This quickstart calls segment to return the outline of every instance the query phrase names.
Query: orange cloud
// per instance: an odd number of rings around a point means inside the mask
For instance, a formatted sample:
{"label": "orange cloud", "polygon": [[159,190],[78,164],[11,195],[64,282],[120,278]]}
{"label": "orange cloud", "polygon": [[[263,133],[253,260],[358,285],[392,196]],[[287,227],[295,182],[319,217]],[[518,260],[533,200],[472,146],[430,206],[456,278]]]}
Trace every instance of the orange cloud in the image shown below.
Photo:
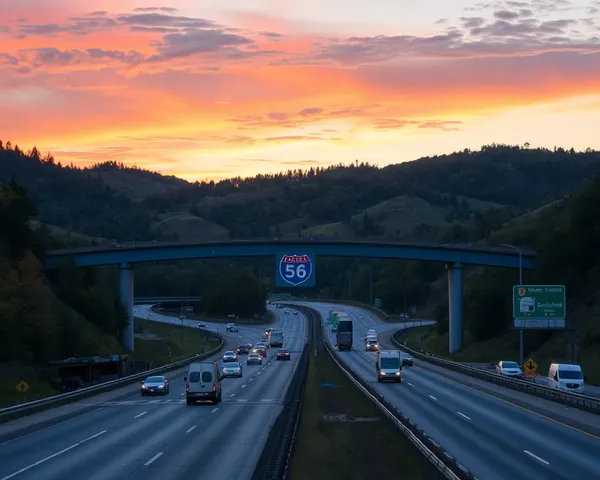
{"label": "orange cloud", "polygon": [[[130,11],[73,13],[61,2],[62,7],[23,19],[29,12],[0,10],[0,18],[11,19],[0,27],[0,104],[4,114],[0,120],[4,140],[58,150],[75,163],[85,164],[106,159],[148,165],[159,165],[182,174],[199,171],[198,162],[206,161],[206,169],[221,157],[225,165],[232,157],[252,159],[281,156],[302,145],[325,162],[333,149],[371,138],[401,141],[411,135],[430,135],[422,141],[429,146],[434,135],[451,135],[469,128],[468,117],[600,92],[600,44],[592,35],[592,25],[582,20],[543,20],[527,9],[498,10],[488,17],[464,17],[455,22],[439,22],[439,34],[420,37],[409,35],[336,38],[318,37],[304,32],[282,33],[286,22],[254,21],[245,26],[228,26],[209,19],[186,16],[168,8],[141,7]],[[293,154],[301,162],[299,150]],[[202,160],[208,152],[212,159]]]}

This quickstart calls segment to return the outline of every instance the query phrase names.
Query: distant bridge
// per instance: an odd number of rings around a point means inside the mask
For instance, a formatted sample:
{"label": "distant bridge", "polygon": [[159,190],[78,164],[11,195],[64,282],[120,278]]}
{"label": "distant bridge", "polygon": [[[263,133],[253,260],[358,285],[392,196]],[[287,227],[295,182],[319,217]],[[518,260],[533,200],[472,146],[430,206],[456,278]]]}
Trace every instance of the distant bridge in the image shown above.
{"label": "distant bridge", "polygon": [[450,336],[450,353],[458,351],[462,345],[462,315],[463,267],[470,265],[525,269],[533,269],[536,252],[505,246],[500,248],[482,246],[424,243],[399,243],[376,241],[322,240],[287,240],[259,239],[198,243],[138,243],[52,251],[46,252],[44,264],[47,271],[62,266],[90,267],[109,265],[120,265],[120,295],[129,315],[130,323],[123,333],[123,345],[133,352],[134,345],[133,315],[134,295],[134,264],[139,263],[175,260],[238,257],[274,256],[281,252],[294,253],[312,253],[317,256],[345,257],[350,259],[367,258],[419,260],[445,263],[448,271]]}
{"label": "distant bridge", "polygon": [[198,303],[202,301],[202,297],[135,297],[133,303],[136,305],[147,304],[170,303]]}

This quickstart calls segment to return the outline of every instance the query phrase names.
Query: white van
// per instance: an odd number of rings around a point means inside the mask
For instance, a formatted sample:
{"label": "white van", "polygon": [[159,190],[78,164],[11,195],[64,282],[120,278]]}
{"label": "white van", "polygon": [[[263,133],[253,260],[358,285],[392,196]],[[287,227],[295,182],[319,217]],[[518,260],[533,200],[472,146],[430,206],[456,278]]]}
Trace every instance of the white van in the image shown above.
{"label": "white van", "polygon": [[567,364],[558,364],[554,363],[550,365],[548,376],[548,387],[576,393],[583,393],[584,389],[584,376],[581,368],[579,365]]}
{"label": "white van", "polygon": [[401,378],[402,364],[400,351],[396,350],[389,350],[387,351],[379,351],[377,354],[376,368],[378,382],[390,381],[394,381],[401,384]]}
{"label": "white van", "polygon": [[367,337],[370,336],[377,336],[376,330],[374,329],[369,329],[367,332]]}
{"label": "white van", "polygon": [[222,391],[221,382],[223,376],[219,369],[218,362],[205,362],[193,363],[189,365],[187,376],[183,377],[186,384],[186,404],[190,405],[198,401],[206,401],[210,400],[214,404],[221,402],[222,396]]}

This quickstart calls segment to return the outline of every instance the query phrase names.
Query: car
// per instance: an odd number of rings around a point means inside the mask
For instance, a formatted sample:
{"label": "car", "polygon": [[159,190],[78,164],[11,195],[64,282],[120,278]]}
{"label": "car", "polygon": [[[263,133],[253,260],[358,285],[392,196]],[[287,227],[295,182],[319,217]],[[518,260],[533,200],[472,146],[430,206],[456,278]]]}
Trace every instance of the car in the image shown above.
{"label": "car", "polygon": [[299,312],[297,311],[293,311],[293,313],[292,311],[293,315],[299,315]]}
{"label": "car", "polygon": [[250,353],[248,356],[247,360],[247,364],[248,366],[253,365],[255,364],[262,365],[262,359],[263,357],[258,353]]}
{"label": "car", "polygon": [[249,353],[249,349],[248,349],[247,345],[240,345],[237,349],[236,351],[237,355],[243,354],[245,355]]}
{"label": "car", "polygon": [[264,343],[260,342],[258,343],[253,347],[256,348],[265,348],[266,350],[267,346],[265,343]]}
{"label": "car", "polygon": [[514,377],[522,377],[523,373],[520,367],[517,362],[513,361],[500,361],[496,366],[496,373],[499,375]]}
{"label": "car", "polygon": [[205,322],[202,322],[198,323],[197,327],[200,328],[204,328],[206,327],[206,323]]}
{"label": "car", "polygon": [[412,366],[414,365],[413,361],[413,357],[409,354],[404,352],[401,352],[402,365],[405,366]]}
{"label": "car", "polygon": [[265,330],[265,334],[263,335],[268,335],[270,333],[275,329],[271,328],[268,328]]}
{"label": "car", "polygon": [[243,374],[242,370],[242,366],[239,362],[231,363],[231,362],[226,365],[224,365],[222,370],[223,374],[223,377],[227,378],[230,377],[235,377],[242,378]]}
{"label": "car", "polygon": [[291,359],[291,355],[289,350],[285,349],[279,349],[276,355],[276,359],[277,361],[282,360],[289,360]]}
{"label": "car", "polygon": [[149,376],[142,382],[141,391],[141,396],[158,395],[165,395],[169,394],[169,383],[165,376]]}
{"label": "car", "polygon": [[263,346],[255,346],[254,350],[253,348],[253,353],[256,353],[266,358],[267,356],[267,349]]}
{"label": "car", "polygon": [[229,323],[227,324],[226,325],[226,331],[233,332],[238,332],[239,330],[235,323]]}
{"label": "car", "polygon": [[223,356],[223,361],[224,363],[233,362],[237,362],[238,360],[236,353],[233,351],[226,351]]}

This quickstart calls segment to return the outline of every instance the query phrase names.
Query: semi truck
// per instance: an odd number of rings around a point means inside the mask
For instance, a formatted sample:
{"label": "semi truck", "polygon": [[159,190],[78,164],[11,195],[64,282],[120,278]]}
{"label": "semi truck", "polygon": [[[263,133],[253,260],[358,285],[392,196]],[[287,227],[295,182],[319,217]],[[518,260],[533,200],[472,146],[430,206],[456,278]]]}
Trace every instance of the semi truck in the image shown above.
{"label": "semi truck", "polygon": [[351,350],[353,345],[353,325],[352,320],[340,320],[338,324],[336,335],[336,342],[339,350]]}
{"label": "semi truck", "polygon": [[279,330],[274,330],[269,333],[270,339],[270,345],[273,347],[279,347],[279,348],[283,347],[284,337],[283,332]]}

